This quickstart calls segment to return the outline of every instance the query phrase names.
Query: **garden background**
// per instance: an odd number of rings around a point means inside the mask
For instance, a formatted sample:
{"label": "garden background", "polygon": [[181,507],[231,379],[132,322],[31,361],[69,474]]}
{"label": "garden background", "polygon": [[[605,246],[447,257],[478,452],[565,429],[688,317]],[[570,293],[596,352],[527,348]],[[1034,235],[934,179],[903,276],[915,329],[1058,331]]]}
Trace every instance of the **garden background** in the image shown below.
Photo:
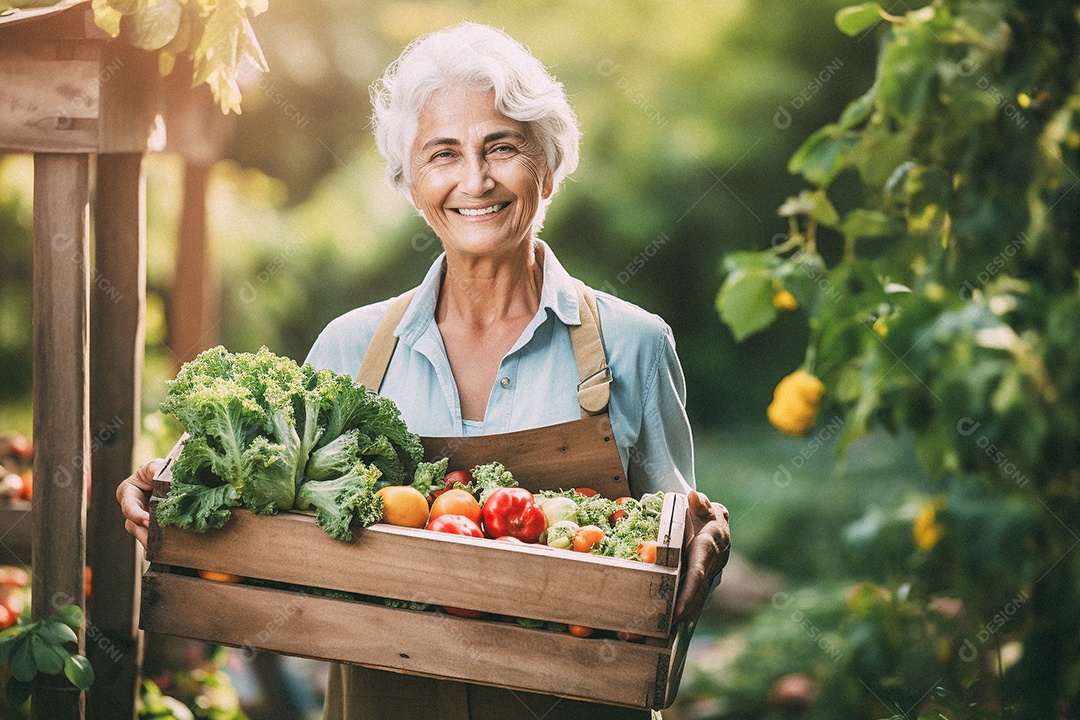
{"label": "garden background", "polygon": [[[1076,716],[1080,685],[1076,534],[1080,304],[1077,299],[1077,15],[1069,3],[939,2],[923,10],[902,2],[843,13],[838,1],[748,2],[427,2],[275,0],[253,23],[271,70],[242,72],[243,106],[223,159],[212,167],[208,211],[215,266],[223,279],[215,340],[238,352],[261,346],[301,360],[320,329],[335,315],[415,286],[438,251],[438,241],[409,205],[386,184],[370,132],[367,87],[415,36],[464,19],[500,26],[529,47],[566,86],[583,130],[581,166],[555,198],[542,235],[574,276],[661,315],[672,326],[686,376],[700,488],[730,508],[735,552],[721,593],[698,630],[673,718],[696,718]],[[0,429],[30,434],[31,158],[11,155],[0,161]],[[179,282],[172,269],[183,174],[178,157],[148,155],[147,369],[144,378],[144,459],[166,452],[177,428],[155,412],[179,349],[170,347],[168,299]],[[826,391],[815,424],[798,437],[781,434],[765,416],[779,380],[801,367],[823,379]],[[231,658],[242,693],[251,676]],[[250,717],[268,717],[251,695]]]}

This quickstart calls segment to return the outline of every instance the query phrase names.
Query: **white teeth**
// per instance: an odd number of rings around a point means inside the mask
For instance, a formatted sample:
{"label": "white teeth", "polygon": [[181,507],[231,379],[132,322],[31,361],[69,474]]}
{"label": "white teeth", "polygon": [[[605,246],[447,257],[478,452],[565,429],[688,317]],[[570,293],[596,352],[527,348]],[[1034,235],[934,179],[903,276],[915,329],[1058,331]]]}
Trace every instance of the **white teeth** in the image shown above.
{"label": "white teeth", "polygon": [[480,209],[476,209],[460,208],[456,210],[461,214],[467,216],[479,216],[493,213],[501,210],[506,207],[509,203],[503,203]]}

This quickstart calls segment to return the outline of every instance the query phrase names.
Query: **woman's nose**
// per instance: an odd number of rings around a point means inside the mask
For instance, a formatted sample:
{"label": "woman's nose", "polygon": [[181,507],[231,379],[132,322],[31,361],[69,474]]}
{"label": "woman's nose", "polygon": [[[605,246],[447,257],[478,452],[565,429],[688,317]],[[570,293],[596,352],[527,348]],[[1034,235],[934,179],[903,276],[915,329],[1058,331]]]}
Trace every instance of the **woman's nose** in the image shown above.
{"label": "woman's nose", "polygon": [[465,163],[464,176],[461,181],[461,191],[473,196],[480,196],[494,188],[495,183],[490,174],[490,165],[484,157],[472,157]]}

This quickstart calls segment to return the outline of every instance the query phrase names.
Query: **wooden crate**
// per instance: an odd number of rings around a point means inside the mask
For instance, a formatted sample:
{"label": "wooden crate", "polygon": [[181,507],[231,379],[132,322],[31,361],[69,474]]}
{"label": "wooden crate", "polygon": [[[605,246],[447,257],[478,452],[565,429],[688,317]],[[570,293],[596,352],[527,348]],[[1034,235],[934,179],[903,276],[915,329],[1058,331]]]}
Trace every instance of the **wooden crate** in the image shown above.
{"label": "wooden crate", "polygon": [[[665,497],[656,565],[380,524],[355,531],[352,543],[333,540],[309,516],[287,513],[268,517],[237,509],[224,529],[198,534],[152,523],[148,552],[152,564],[143,579],[140,628],[220,644],[356,664],[390,671],[477,683],[638,708],[664,708],[674,700],[692,628],[672,627],[673,608],[679,584],[686,498],[672,492]],[[494,619],[504,615],[587,626],[606,631],[587,639],[550,630],[528,628]],[[491,612],[493,619],[466,619],[438,612],[402,609],[386,606],[378,597]],[[207,581],[189,572],[193,567],[304,587],[293,589]],[[316,594],[314,588],[370,596],[371,602],[338,599]],[[610,631],[624,631],[646,636],[643,643],[620,642]],[[168,491],[168,467],[155,485],[156,498]]]}

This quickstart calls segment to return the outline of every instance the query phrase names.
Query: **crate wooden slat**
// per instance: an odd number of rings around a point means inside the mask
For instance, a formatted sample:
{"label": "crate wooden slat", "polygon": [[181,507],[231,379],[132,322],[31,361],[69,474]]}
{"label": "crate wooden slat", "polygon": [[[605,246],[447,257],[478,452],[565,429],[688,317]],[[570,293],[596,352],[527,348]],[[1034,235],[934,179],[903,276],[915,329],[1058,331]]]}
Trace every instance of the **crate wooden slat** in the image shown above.
{"label": "crate wooden slat", "polygon": [[[467,469],[490,462],[492,458],[513,458],[511,470],[520,485],[534,492],[543,489],[567,489],[573,487],[589,487],[612,499],[631,494],[620,462],[605,451],[608,447],[593,443],[594,436],[606,443],[614,443],[614,438],[608,416],[596,417],[521,431],[470,437],[466,445],[460,437],[423,437],[426,461],[450,457],[450,469]],[[582,424],[588,428],[582,433]]]}
{"label": "crate wooden slat", "polygon": [[454,679],[632,707],[662,707],[667,702],[672,650],[610,639],[589,639],[490,621],[464,619],[435,613],[412,611],[237,584],[220,583],[150,570],[143,579],[143,622],[157,632],[180,635],[215,643],[346,662],[417,675],[445,678],[448,667],[456,673]]}
{"label": "crate wooden slat", "polygon": [[[638,708],[664,708],[673,700],[692,628],[672,627],[671,620],[680,576],[686,497],[669,492],[662,511],[656,565],[380,524],[354,531],[352,543],[333,540],[309,516],[287,513],[267,517],[236,509],[225,528],[201,534],[158,526],[152,516],[148,556],[153,564],[144,576],[140,627],[151,632],[188,637],[209,642],[357,664],[392,671],[478,683]],[[467,619],[432,611],[412,611],[369,602],[334,599],[304,591],[208,581],[176,570],[180,568],[210,570],[283,583],[571,624],[645,635],[647,643],[624,643],[608,635],[590,639],[490,620]],[[168,467],[155,484],[155,504],[168,489]]]}
{"label": "crate wooden slat", "polygon": [[[351,543],[335,541],[308,516],[287,513],[265,518],[244,510],[236,510],[225,528],[201,534],[153,524],[148,557],[153,562],[389,598],[474,609],[498,614],[523,615],[526,607],[530,618],[667,637],[678,576],[678,569],[569,552],[383,525],[357,530]],[[589,602],[584,606],[567,600],[580,594],[583,587],[589,589]],[[478,592],[481,576],[483,592]]]}

